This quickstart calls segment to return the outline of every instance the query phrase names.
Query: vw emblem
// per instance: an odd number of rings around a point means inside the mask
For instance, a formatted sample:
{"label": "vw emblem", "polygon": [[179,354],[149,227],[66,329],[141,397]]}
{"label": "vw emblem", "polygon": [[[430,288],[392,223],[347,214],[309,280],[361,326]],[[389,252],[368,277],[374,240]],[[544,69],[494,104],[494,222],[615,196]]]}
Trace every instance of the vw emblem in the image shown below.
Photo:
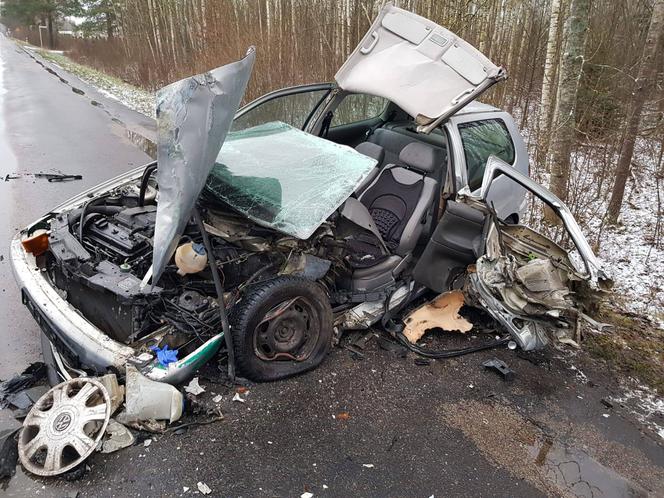
{"label": "vw emblem", "polygon": [[62,432],[66,430],[71,424],[72,418],[69,413],[62,413],[55,418],[53,425],[53,429],[57,432]]}

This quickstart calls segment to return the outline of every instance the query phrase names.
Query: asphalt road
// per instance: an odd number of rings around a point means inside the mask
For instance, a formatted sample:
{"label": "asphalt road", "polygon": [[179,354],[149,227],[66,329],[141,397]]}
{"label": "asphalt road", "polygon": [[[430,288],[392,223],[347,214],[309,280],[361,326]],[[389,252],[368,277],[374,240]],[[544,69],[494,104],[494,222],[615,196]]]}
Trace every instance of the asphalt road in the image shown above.
{"label": "asphalt road", "polygon": [[[16,45],[0,34],[0,213],[0,256],[0,286],[2,293],[0,304],[0,379],[5,379],[39,357],[39,330],[27,311],[21,304],[19,292],[14,283],[8,257],[9,242],[16,232],[55,206],[83,190],[150,160],[148,156],[134,146],[127,138],[124,128],[111,120],[103,109],[96,107],[38,64]],[[6,175],[57,171],[84,176],[82,180],[65,183],[53,183],[28,177],[5,181]]]}
{"label": "asphalt road", "polygon": [[[319,370],[282,382],[250,386],[243,403],[231,401],[235,389],[216,383],[214,364],[208,368],[209,380],[200,379],[208,391],[200,397],[209,404],[215,394],[222,394],[223,422],[189,428],[179,434],[152,435],[149,447],[144,442],[110,455],[95,454],[88,460],[89,472],[77,481],[35,479],[18,468],[15,478],[0,484],[0,494],[11,497],[34,496],[188,496],[197,492],[198,481],[210,486],[213,496],[299,497],[305,493],[327,497],[556,496],[661,496],[664,489],[664,454],[660,438],[644,429],[619,402],[605,403],[620,391],[610,368],[594,362],[579,353],[548,351],[544,354],[519,354],[505,349],[422,365],[412,356],[380,348],[375,336],[360,355],[337,347]],[[1,183],[4,214],[0,234],[3,244],[0,279],[3,288],[0,334],[0,378],[5,378],[39,357],[38,329],[20,303],[6,256],[8,241],[18,229],[67,197],[149,159],[128,141],[121,126],[114,124],[104,111],[93,106],[0,35],[0,162],[2,175],[55,170],[84,176],[82,181],[56,185],[26,177]],[[516,380],[507,383],[480,365],[493,355],[505,360],[516,373]],[[478,338],[452,335],[428,340],[432,347],[458,347]],[[13,422],[7,409],[0,412],[0,429]]]}

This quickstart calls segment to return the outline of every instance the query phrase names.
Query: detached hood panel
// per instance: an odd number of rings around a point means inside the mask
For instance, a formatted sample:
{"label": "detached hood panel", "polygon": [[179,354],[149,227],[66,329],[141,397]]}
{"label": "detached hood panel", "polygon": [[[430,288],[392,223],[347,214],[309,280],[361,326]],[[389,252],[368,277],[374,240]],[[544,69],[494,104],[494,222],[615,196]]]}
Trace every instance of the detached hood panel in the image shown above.
{"label": "detached hood panel", "polygon": [[380,13],[363,39],[335,76],[338,85],[346,91],[371,94],[389,99],[417,119],[420,125],[430,124],[439,118],[449,116],[474,99],[495,83],[506,77],[504,70],[494,64],[475,48],[448,30],[425,18],[388,4]]}
{"label": "detached hood panel", "polygon": [[181,235],[192,214],[192,210],[211,170],[232,123],[233,118],[243,97],[255,61],[255,52],[252,46],[243,59],[199,75],[193,76],[168,85],[157,92],[158,147],[157,152],[158,167],[156,176],[159,188],[152,270],[152,283],[156,284],[175,250]]}

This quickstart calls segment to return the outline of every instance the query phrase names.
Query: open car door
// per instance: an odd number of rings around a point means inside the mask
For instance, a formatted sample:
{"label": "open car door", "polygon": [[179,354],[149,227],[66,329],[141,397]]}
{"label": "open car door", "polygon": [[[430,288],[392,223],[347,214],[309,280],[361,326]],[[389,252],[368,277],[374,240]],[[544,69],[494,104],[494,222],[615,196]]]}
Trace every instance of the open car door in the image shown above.
{"label": "open car door", "polygon": [[419,125],[418,131],[428,133],[450,116],[475,99],[494,84],[506,78],[504,69],[495,65],[474,47],[450,31],[423,17],[387,4],[381,11],[366,35],[334,77],[341,89],[351,92],[365,93],[386,98],[395,103],[415,118]]}

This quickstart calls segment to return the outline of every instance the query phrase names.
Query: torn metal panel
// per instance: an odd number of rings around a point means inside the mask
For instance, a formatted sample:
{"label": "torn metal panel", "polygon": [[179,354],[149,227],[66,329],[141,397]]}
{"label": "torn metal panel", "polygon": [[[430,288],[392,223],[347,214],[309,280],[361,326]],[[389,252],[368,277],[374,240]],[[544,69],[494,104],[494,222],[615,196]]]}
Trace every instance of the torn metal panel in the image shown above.
{"label": "torn metal panel", "polygon": [[331,261],[314,256],[310,254],[293,254],[288,258],[285,268],[279,273],[286,275],[294,275],[301,276],[310,280],[316,281],[324,277],[331,266]]}
{"label": "torn metal panel", "polygon": [[492,156],[488,159],[479,196],[473,194],[466,189],[460,192],[461,199],[471,205],[483,204],[487,210],[486,200],[494,179],[501,173],[529,191],[545,203],[558,215],[581,257],[584,268],[577,268],[566,251],[550,239],[524,226],[503,224],[494,218],[487,231],[484,255],[477,260],[475,271],[470,272],[465,291],[468,298],[475,305],[483,308],[508,330],[523,350],[539,349],[552,341],[578,346],[577,321],[604,289],[612,284],[603,270],[573,216],[565,204],[553,194],[496,157]]}
{"label": "torn metal panel", "polygon": [[[601,266],[569,208],[557,197],[552,193],[515,169],[504,161],[491,155],[487,161],[479,197],[473,196],[467,187],[458,193],[463,196],[468,196],[469,200],[479,200],[485,203],[494,179],[501,174],[506,176],[532,193],[552,209],[560,219],[575,245],[584,263],[586,274],[581,276],[589,281],[593,285],[603,288],[611,286],[612,282]],[[546,238],[541,235],[536,234],[541,238]]]}
{"label": "torn metal panel", "polygon": [[[152,282],[156,283],[175,249],[186,224],[190,218],[195,203],[213,166],[232,123],[233,118],[243,97],[255,61],[255,51],[252,46],[243,59],[208,72],[178,81],[157,91],[158,150],[158,168],[156,176],[159,187],[158,207],[154,237],[154,246],[152,272]],[[149,279],[149,272],[144,281]]]}
{"label": "torn metal panel", "polygon": [[552,340],[575,344],[576,324],[579,313],[576,290],[583,286],[588,287],[586,280],[575,270],[566,252],[552,241],[526,227],[520,226],[498,225],[494,223],[488,233],[486,244],[487,253],[478,259],[466,290],[470,298],[485,309],[508,330],[521,347],[526,350],[542,348]]}
{"label": "torn metal panel", "polygon": [[459,311],[464,304],[464,295],[462,291],[454,290],[442,294],[438,296],[433,300],[418,308],[404,318],[405,327],[403,333],[406,338],[412,343],[416,343],[429,329],[438,328],[449,331],[457,331],[463,333],[470,331],[474,325],[459,315]]}

